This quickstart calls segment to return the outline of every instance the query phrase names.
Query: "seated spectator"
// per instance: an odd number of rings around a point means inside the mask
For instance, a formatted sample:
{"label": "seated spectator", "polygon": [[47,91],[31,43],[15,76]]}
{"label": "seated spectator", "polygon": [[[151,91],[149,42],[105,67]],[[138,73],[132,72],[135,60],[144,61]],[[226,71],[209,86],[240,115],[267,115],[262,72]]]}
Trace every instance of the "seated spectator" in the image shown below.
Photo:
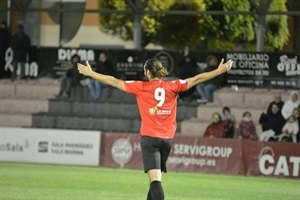
{"label": "seated spectator", "polygon": [[[201,83],[196,86],[196,90],[200,96],[201,98],[196,101],[199,103],[213,102],[213,95],[214,91],[223,86],[225,79],[226,74],[222,74],[222,75],[216,77],[203,83]],[[206,72],[212,71],[216,69],[217,69],[219,62],[216,56],[212,55],[209,55],[207,58],[207,68],[203,71]]]}
{"label": "seated spectator", "polygon": [[282,134],[279,137],[279,141],[284,141],[288,142],[293,141],[291,142],[296,143],[297,141],[297,135],[299,131],[299,126],[296,117],[293,115],[292,115],[288,117],[287,121],[282,130]]}
{"label": "seated spectator", "polygon": [[255,140],[257,139],[256,128],[254,122],[253,122],[251,113],[248,111],[247,111],[243,113],[243,118],[239,125],[239,127],[237,129],[237,134],[238,138],[247,139]]}
{"label": "seated spectator", "polygon": [[[97,64],[94,66],[96,66],[93,70],[98,73],[99,73],[112,76],[117,77],[117,74],[113,64],[111,60],[108,58],[107,53],[103,52],[99,54],[99,60]],[[90,94],[93,99],[96,100],[100,99],[102,94],[102,89],[105,85],[102,83],[96,80],[89,78],[87,84],[90,91]]]}
{"label": "seated spectator", "polygon": [[[259,123],[261,124],[262,128],[262,134],[259,135],[260,141],[269,141],[270,137],[280,135],[283,127],[286,121],[283,117],[278,106],[279,105],[274,102],[272,103],[271,104],[271,112],[269,113],[262,113],[259,119]],[[272,141],[277,141],[275,140],[274,140],[272,137]]]}
{"label": "seated spectator", "polygon": [[269,105],[267,110],[267,114],[271,113],[272,111],[272,104],[276,104],[278,106],[280,113],[284,104],[284,101],[283,103],[281,95],[282,94],[278,93],[274,95],[274,99]]}
{"label": "seated spectator", "polygon": [[80,61],[80,59],[79,55],[76,54],[71,57],[71,62],[68,66],[64,77],[62,78],[59,92],[58,97],[70,97],[71,91],[71,87],[74,86],[80,85],[80,81],[82,80],[82,75],[78,72],[77,65]]}
{"label": "seated spectator", "polygon": [[292,116],[293,114],[296,118],[298,122],[299,130],[297,136],[297,142],[300,142],[300,107],[298,108],[294,108],[293,113],[292,111]]}
{"label": "seated spectator", "polygon": [[206,129],[205,134],[204,132],[204,137],[209,138],[225,138],[225,131],[228,127],[230,122],[229,120],[222,121],[221,116],[219,113],[215,112],[212,116],[212,122]]}
{"label": "seated spectator", "polygon": [[299,107],[300,102],[299,100],[299,96],[297,92],[296,91],[292,91],[290,95],[290,99],[286,101],[285,102],[282,108],[281,112],[284,118],[287,119],[292,113],[293,109]]}
{"label": "seated spectator", "polygon": [[223,114],[222,118],[224,122],[224,120],[229,120],[230,122],[228,127],[225,131],[225,137],[228,138],[234,138],[235,132],[235,121],[236,123],[235,117],[231,112],[229,107],[224,107],[223,110]]}

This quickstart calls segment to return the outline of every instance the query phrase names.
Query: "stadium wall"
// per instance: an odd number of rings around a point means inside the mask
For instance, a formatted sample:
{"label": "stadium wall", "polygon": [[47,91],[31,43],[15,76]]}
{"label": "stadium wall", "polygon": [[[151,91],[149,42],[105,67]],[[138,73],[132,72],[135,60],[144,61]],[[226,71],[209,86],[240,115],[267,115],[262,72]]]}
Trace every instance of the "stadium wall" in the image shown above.
{"label": "stadium wall", "polygon": [[[109,132],[103,133],[96,131],[66,130],[52,129],[14,128],[0,127],[0,161],[7,162],[20,162],[75,165],[98,166],[120,168],[131,168],[142,169],[140,138],[139,134]],[[173,141],[171,153],[168,162],[168,170],[174,171],[240,175],[291,178],[300,179],[300,143],[259,142],[237,139],[211,139],[196,137],[177,135]]]}
{"label": "stadium wall", "polygon": [[[111,49],[111,50],[92,48],[42,48],[32,47],[29,56],[28,62],[26,65],[26,75],[32,78],[41,78],[45,77],[52,78],[59,78],[63,76],[67,65],[70,61],[72,55],[77,54],[80,56],[82,61],[89,60],[91,65],[96,64],[100,53],[104,51],[108,53],[109,57],[114,63],[120,78],[125,79],[135,79],[139,80],[144,78],[143,65],[146,60],[154,57],[159,59],[167,69],[169,73],[169,77],[178,77],[180,70],[180,64],[184,56],[182,52],[167,50],[148,50],[143,51],[133,50]],[[232,69],[226,75],[226,84],[231,86],[254,87],[272,89],[270,88],[291,89],[300,89],[300,57],[299,53],[271,53],[229,52],[205,52],[193,51],[189,53],[198,67],[199,72],[203,71],[206,66],[206,57],[211,54],[215,55],[219,59],[231,59],[234,61]],[[6,52],[5,61],[5,70],[9,73],[12,69],[13,53],[10,47]]]}

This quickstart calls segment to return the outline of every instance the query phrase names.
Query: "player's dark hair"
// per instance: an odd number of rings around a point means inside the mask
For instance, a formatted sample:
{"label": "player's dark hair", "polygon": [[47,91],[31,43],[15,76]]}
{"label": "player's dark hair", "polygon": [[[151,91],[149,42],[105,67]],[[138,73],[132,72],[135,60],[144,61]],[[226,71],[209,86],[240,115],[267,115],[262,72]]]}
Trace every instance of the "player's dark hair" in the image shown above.
{"label": "player's dark hair", "polygon": [[150,72],[154,79],[155,78],[162,78],[168,75],[168,73],[165,67],[163,67],[162,63],[157,59],[155,58],[154,58],[147,60],[145,63],[144,68],[150,71]]}

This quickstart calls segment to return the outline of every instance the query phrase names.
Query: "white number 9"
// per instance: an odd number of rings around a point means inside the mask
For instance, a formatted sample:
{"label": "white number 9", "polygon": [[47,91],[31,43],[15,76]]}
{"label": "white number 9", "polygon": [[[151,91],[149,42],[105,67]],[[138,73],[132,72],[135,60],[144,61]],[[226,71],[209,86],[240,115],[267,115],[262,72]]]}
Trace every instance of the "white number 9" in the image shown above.
{"label": "white number 9", "polygon": [[157,88],[156,90],[155,88],[154,95],[155,99],[158,101],[160,102],[155,106],[161,107],[164,103],[165,101],[165,90],[162,88]]}

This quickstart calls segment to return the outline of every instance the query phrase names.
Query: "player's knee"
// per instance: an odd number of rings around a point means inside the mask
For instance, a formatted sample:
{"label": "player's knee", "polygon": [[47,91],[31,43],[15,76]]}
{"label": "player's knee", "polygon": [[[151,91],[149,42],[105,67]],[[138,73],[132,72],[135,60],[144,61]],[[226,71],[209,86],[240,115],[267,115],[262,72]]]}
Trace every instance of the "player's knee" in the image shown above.
{"label": "player's knee", "polygon": [[161,181],[161,170],[159,169],[153,169],[148,171],[148,175],[150,180],[150,182],[157,181]]}

